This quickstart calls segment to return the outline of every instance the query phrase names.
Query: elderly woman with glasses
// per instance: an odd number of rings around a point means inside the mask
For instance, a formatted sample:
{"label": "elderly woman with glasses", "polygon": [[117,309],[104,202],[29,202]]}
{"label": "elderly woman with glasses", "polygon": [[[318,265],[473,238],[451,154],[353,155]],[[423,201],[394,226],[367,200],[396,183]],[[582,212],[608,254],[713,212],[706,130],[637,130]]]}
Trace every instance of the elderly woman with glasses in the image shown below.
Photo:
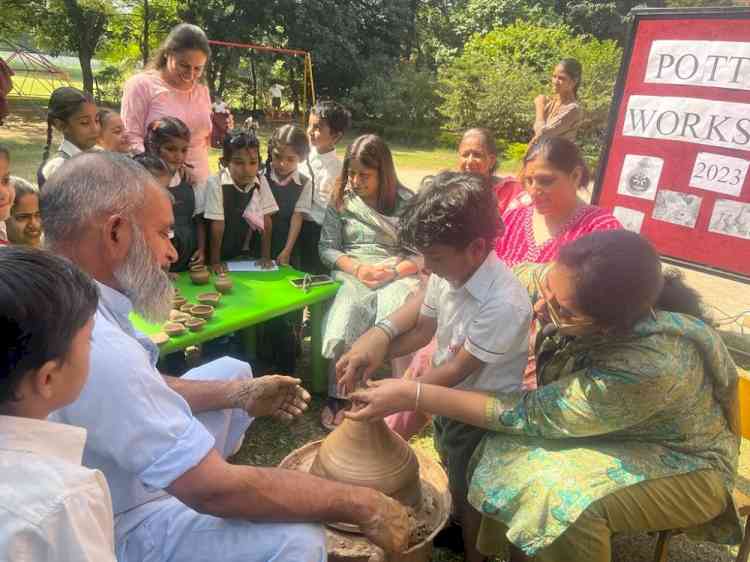
{"label": "elderly woman with glasses", "polygon": [[[365,420],[408,409],[452,418],[491,430],[474,453],[470,474],[469,502],[484,516],[477,547],[486,554],[502,554],[510,543],[540,562],[574,561],[610,562],[612,533],[642,532],[678,528],[695,537],[727,544],[738,543],[742,535],[731,494],[736,476],[739,450],[736,367],[717,333],[702,319],[699,298],[674,273],[663,274],[658,254],[648,242],[634,233],[621,230],[589,234],[562,248],[554,264],[520,264],[514,272],[527,287],[543,327],[536,344],[540,387],[535,390],[490,396],[403,380],[382,380],[350,396],[361,406],[348,417]],[[380,350],[360,347],[369,341],[366,334],[346,356],[348,369],[370,369]],[[390,318],[398,327],[400,319],[397,314]]]}

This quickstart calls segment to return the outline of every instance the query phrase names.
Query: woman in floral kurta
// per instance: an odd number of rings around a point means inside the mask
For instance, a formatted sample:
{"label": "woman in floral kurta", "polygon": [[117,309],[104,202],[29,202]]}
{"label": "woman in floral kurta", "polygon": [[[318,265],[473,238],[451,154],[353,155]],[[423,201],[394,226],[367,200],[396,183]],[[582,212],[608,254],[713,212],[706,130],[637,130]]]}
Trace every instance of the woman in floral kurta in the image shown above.
{"label": "woman in floral kurta", "polygon": [[[470,503],[485,515],[478,547],[488,554],[502,551],[508,540],[540,561],[607,560],[604,546],[600,550],[573,549],[576,527],[586,523],[588,513],[608,498],[638,484],[669,484],[682,475],[705,476],[711,487],[714,504],[703,512],[695,497],[675,497],[664,490],[663,503],[673,499],[693,511],[689,532],[695,536],[724,543],[737,543],[742,536],[731,495],[736,475],[739,446],[736,394],[737,370],[720,338],[705,322],[693,316],[661,310],[654,298],[656,310],[635,317],[628,330],[592,330],[581,336],[545,336],[538,347],[540,389],[489,397],[422,385],[421,410],[449,416],[494,430],[475,451],[469,494]],[[633,257],[627,267],[618,267],[623,252],[622,239],[638,238],[642,247],[651,247],[636,235],[625,230],[591,234],[572,244],[581,256],[590,251],[588,262],[577,270],[579,276],[589,275],[588,293],[596,292],[596,280],[584,269],[600,267],[615,284],[607,306],[610,320],[644,308],[622,296],[649,281],[637,271],[628,279],[628,271],[642,260],[659,260],[653,250]],[[569,310],[578,305],[571,301],[564,302],[552,288],[552,275],[561,276],[567,253],[563,249],[559,265],[523,264],[514,269],[544,317],[552,297]],[[414,381],[388,381],[353,397],[371,405],[354,416],[366,418],[391,411],[392,406],[414,405]],[[668,521],[660,528],[671,528],[670,511],[664,509],[660,521]],[[584,543],[609,542],[609,535],[578,541]],[[619,530],[607,519],[606,531]],[[659,530],[647,525],[630,530]],[[537,287],[546,287],[544,297],[539,296]]]}

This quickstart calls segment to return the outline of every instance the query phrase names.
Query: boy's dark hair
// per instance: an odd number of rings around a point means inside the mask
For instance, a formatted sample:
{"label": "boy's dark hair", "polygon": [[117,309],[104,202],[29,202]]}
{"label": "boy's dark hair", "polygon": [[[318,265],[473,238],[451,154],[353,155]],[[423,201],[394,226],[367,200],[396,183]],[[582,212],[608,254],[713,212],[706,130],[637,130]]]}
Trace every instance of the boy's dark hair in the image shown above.
{"label": "boy's dark hair", "polygon": [[235,150],[250,149],[256,149],[259,160],[261,159],[260,150],[260,142],[255,133],[251,131],[234,130],[227,133],[224,138],[223,145],[223,151],[221,159],[221,165],[227,167]]}
{"label": "boy's dark hair", "polygon": [[21,381],[27,373],[38,370],[48,361],[67,359],[73,337],[95,313],[98,301],[98,290],[91,278],[66,259],[46,251],[24,246],[0,246],[0,327],[4,341],[3,349],[0,353],[0,404],[18,399],[16,392]]}
{"label": "boy's dark hair", "polygon": [[107,108],[100,108],[97,113],[97,117],[102,128],[106,125],[107,121],[113,116],[118,114],[117,112],[111,109]]}
{"label": "boy's dark hair", "polygon": [[72,87],[61,87],[54,90],[51,95],[48,105],[47,120],[47,135],[42,164],[48,160],[52,141],[53,121],[56,119],[66,122],[77,112],[84,103],[95,103],[93,97],[87,93]]}
{"label": "boy's dark hair", "polygon": [[180,138],[188,142],[190,141],[191,135],[190,131],[186,124],[178,118],[174,117],[163,117],[148,123],[144,144],[145,151],[154,156],[160,157],[160,150],[161,146],[173,138]]}
{"label": "boy's dark hair", "polygon": [[406,203],[402,212],[399,228],[399,239],[403,248],[423,251],[438,243],[462,250],[475,240],[481,238],[485,240],[489,249],[497,237],[503,234],[504,226],[499,216],[496,198],[487,178],[475,174],[455,172],[443,172],[437,175],[426,177],[423,181],[420,191]]}
{"label": "boy's dark hair", "polygon": [[344,133],[351,127],[351,115],[349,111],[340,104],[329,100],[317,102],[311,109],[311,114],[326,122],[333,133]]}
{"label": "boy's dark hair", "polygon": [[171,175],[169,168],[165,162],[160,157],[144,152],[145,153],[140,153],[133,156],[133,160],[141,165],[153,175],[151,176],[159,177],[167,175]]}
{"label": "boy's dark hair", "polygon": [[2,145],[0,145],[0,155],[4,156],[6,159],[10,161],[10,151],[6,146]]}

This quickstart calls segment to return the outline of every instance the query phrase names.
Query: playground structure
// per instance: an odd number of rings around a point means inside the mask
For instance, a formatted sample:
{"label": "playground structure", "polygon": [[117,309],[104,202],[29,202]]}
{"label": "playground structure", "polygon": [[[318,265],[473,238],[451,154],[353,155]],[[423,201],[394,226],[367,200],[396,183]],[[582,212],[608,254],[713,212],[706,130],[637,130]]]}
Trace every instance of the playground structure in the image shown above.
{"label": "playground structure", "polygon": [[[300,117],[303,126],[305,125],[306,113],[309,106],[316,104],[316,97],[312,59],[308,51],[294,49],[280,48],[261,45],[232,42],[214,40],[210,40],[209,44],[231,48],[246,49],[256,51],[278,53],[284,55],[303,58],[303,84]],[[289,122],[293,120],[293,116],[286,112],[276,111],[264,112],[263,117],[266,122]],[[258,118],[257,114],[252,117]]]}
{"label": "playground structure", "polygon": [[13,80],[13,87],[10,93],[10,97],[47,97],[58,87],[70,85],[70,77],[66,72],[57,66],[45,55],[21,44],[5,38],[0,38],[0,48],[11,53],[5,60],[15,73]]}

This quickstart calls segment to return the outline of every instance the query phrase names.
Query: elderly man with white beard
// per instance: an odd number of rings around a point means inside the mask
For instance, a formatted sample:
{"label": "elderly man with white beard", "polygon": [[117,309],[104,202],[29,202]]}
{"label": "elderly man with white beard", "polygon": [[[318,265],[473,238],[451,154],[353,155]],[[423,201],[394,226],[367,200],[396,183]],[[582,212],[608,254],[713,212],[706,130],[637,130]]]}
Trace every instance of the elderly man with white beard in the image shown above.
{"label": "elderly man with white beard", "polygon": [[103,470],[111,490],[115,515],[116,556],[120,562],[207,560],[238,561],[310,561],[327,559],[323,527],[312,522],[337,521],[359,524],[369,538],[387,550],[402,550],[407,542],[407,514],[400,504],[375,491],[328,481],[303,473],[271,468],[231,465],[224,460],[237,449],[254,416],[294,419],[304,411],[310,398],[294,378],[279,376],[253,378],[249,364],[226,357],[194,369],[181,378],[162,376],[155,367],[159,351],[147,337],[135,330],[127,317],[133,310],[153,322],[165,321],[174,295],[167,272],[177,255],[170,241],[173,218],[170,196],[143,168],[122,155],[100,152],[77,155],[43,186],[40,203],[48,247],[72,260],[95,279],[101,293],[91,344],[91,373],[78,401],[52,414],[54,420],[87,428],[89,437],[84,452],[84,465]]}

